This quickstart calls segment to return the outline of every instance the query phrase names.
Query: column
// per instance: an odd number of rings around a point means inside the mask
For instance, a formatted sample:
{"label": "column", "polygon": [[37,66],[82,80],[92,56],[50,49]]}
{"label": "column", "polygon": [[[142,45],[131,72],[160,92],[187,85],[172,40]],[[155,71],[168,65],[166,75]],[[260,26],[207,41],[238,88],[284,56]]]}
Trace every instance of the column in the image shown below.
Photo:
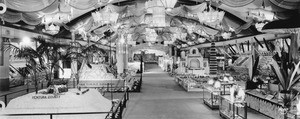
{"label": "column", "polygon": [[117,70],[118,74],[123,73],[124,69],[124,40],[125,40],[123,36],[124,35],[119,35],[119,39],[117,43],[116,52],[117,68]]}
{"label": "column", "polygon": [[[75,88],[77,86],[79,78],[78,80],[77,77],[78,79],[77,72],[77,68],[78,70],[77,65],[77,59],[76,57],[78,56],[74,55],[73,55],[71,59],[71,75],[70,82],[73,81],[73,88]],[[72,39],[71,47],[73,47],[72,52],[77,52],[77,48],[74,47],[76,47],[75,44],[76,40],[75,42],[75,31],[71,31],[71,41]]]}
{"label": "column", "polygon": [[[1,47],[0,56],[0,91],[5,91],[9,90],[9,84],[10,86],[9,77],[9,57],[10,53],[9,51],[5,51],[5,44],[10,42],[8,38],[3,38],[1,35],[0,40],[0,49]],[[1,25],[0,27],[2,27]]]}
{"label": "column", "polygon": [[124,51],[125,51],[123,55],[124,55],[124,59],[123,57],[124,63],[124,71],[127,71],[128,69],[128,55],[129,57],[128,49],[128,45],[125,41],[124,47]]}

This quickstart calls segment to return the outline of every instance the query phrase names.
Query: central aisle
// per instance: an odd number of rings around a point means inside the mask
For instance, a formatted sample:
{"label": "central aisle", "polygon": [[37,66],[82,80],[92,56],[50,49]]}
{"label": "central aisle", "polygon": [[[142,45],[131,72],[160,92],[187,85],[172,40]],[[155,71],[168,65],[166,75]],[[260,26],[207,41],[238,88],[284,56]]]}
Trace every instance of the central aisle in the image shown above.
{"label": "central aisle", "polygon": [[162,71],[158,66],[153,64],[154,65],[147,65],[145,69],[150,69],[143,74],[143,81],[141,93],[131,93],[130,98],[124,117],[126,119],[200,119],[198,118],[205,119],[220,119],[218,111],[213,111],[207,107],[202,103],[202,93],[188,93],[185,91],[175,83],[173,78],[168,75],[167,73]]}

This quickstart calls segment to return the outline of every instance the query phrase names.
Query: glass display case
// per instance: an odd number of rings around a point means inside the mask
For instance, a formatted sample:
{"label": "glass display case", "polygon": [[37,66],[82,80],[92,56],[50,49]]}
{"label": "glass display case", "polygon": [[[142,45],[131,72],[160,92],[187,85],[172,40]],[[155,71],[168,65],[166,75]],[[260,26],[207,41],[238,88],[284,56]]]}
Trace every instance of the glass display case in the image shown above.
{"label": "glass display case", "polygon": [[202,91],[202,86],[203,82],[206,82],[206,78],[201,79],[203,78],[189,77],[184,77],[178,76],[176,77],[175,78],[175,82],[176,82],[183,88],[188,92],[198,92]]}
{"label": "glass display case", "polygon": [[221,95],[229,95],[229,91],[230,87],[231,87],[236,83],[232,82],[221,82],[221,86],[222,90]]}
{"label": "glass display case", "polygon": [[220,100],[219,111],[221,117],[228,119],[247,119],[247,107],[245,102],[244,101],[238,102],[231,100],[230,95],[222,95],[224,96],[220,96]]}
{"label": "glass display case", "polygon": [[220,96],[222,91],[221,88],[215,88],[209,85],[203,85],[203,103],[212,109],[219,109],[219,98]]}

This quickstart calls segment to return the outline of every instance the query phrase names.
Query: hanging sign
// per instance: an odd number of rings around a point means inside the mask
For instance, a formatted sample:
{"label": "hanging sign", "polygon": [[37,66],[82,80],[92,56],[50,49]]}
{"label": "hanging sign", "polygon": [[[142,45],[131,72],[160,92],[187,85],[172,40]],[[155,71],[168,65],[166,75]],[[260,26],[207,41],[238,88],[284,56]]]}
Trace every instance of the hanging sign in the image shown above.
{"label": "hanging sign", "polygon": [[32,99],[49,99],[60,98],[60,95],[47,95],[49,96],[45,95],[40,95],[38,96],[32,96]]}

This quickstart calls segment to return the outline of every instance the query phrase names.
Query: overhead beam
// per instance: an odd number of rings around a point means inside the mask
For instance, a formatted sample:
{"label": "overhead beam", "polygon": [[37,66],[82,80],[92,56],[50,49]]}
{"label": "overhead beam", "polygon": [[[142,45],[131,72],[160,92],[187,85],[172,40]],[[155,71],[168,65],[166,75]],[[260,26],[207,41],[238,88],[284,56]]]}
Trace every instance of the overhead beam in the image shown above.
{"label": "overhead beam", "polygon": [[141,44],[134,46],[130,48],[129,47],[130,52],[133,52],[145,49],[150,49],[163,51],[167,53],[169,51],[169,47],[167,46],[166,46],[159,44],[155,44],[149,45],[148,43],[144,43],[142,44]]}
{"label": "overhead beam", "polygon": [[[90,44],[96,44],[97,46],[98,47],[105,50],[110,50],[110,46],[100,44],[100,43],[95,42],[91,41]],[[71,39],[67,39],[57,38],[59,39],[54,39],[57,41],[64,44],[69,44],[73,41]],[[82,45],[86,45],[89,43],[86,41],[80,40],[76,40],[76,42],[80,43]],[[111,47],[111,50],[114,51],[117,49],[115,47]]]}
{"label": "overhead beam", "polygon": [[[225,41],[215,42],[215,46],[217,47],[220,46],[233,45],[238,44],[245,43],[249,41],[251,43],[258,42],[253,38],[256,37],[259,42],[264,42],[264,38],[267,41],[276,39],[281,38],[288,37],[291,35],[289,34],[260,34],[258,35],[251,36],[235,39]],[[188,47],[184,48],[181,48],[181,50],[187,50],[191,48],[204,48],[211,47],[211,43],[203,43],[205,44],[201,44]]]}
{"label": "overhead beam", "polygon": [[52,37],[51,35],[43,33],[39,33],[33,30],[27,29],[20,27],[14,26],[10,24],[6,24],[5,26],[1,25],[0,26],[1,30],[0,32],[2,35],[2,37],[13,38],[18,38],[22,39],[24,36],[31,37],[44,36],[42,37],[48,38]]}

